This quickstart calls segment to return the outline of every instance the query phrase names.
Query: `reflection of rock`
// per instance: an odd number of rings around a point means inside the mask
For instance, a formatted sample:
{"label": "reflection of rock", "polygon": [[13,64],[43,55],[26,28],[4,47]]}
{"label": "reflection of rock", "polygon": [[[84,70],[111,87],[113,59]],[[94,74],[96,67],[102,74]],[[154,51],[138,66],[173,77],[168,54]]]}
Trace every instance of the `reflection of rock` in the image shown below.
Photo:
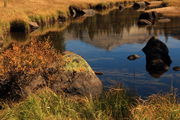
{"label": "reflection of rock", "polygon": [[130,60],[135,60],[139,58],[140,58],[140,56],[136,54],[132,55],[131,55],[126,58]]}
{"label": "reflection of rock", "polygon": [[138,21],[138,25],[153,25],[158,18],[158,16],[156,12],[152,11],[153,12],[146,12],[141,14]]}
{"label": "reflection of rock", "polygon": [[122,11],[125,9],[125,5],[124,7],[121,3],[121,5],[119,5],[119,10]]}
{"label": "reflection of rock", "polygon": [[[107,15],[102,16],[100,15],[96,15],[91,18],[86,19],[83,24],[71,24],[64,33],[64,39],[67,40],[81,40],[96,47],[108,50],[112,50],[112,49],[120,46],[125,44],[140,43],[144,43],[146,38],[150,37],[149,36],[148,30],[144,28],[139,28],[135,25],[137,21],[136,21],[140,13],[132,9],[125,9],[124,11],[116,10],[117,11],[112,11]],[[130,15],[132,19],[127,19],[129,18]]]}
{"label": "reflection of rock", "polygon": [[162,42],[154,37],[152,37],[148,42],[144,48],[143,49],[144,54],[145,52],[146,58],[146,69],[153,77],[158,78],[165,72],[168,71],[170,65],[172,61],[171,60],[171,59],[168,54],[169,52],[167,46]]}

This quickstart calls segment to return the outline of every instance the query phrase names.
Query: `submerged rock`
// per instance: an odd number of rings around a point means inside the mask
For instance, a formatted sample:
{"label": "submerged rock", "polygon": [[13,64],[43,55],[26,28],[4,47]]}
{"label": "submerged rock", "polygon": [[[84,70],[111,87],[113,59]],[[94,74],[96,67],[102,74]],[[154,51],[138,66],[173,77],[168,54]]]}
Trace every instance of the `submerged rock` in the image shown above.
{"label": "submerged rock", "polygon": [[140,56],[136,54],[132,55],[131,55],[126,58],[130,60],[135,60],[139,58],[140,58]]}
{"label": "submerged rock", "polygon": [[180,71],[180,66],[176,66],[172,68],[174,69],[172,70],[176,71]]}
{"label": "submerged rock", "polygon": [[142,49],[146,56],[146,69],[149,73],[151,75],[156,78],[159,78],[164,72],[168,71],[169,68],[171,63],[172,63],[170,56],[168,55],[169,51],[166,45],[162,42],[154,37],[152,37],[148,42],[144,48]]}

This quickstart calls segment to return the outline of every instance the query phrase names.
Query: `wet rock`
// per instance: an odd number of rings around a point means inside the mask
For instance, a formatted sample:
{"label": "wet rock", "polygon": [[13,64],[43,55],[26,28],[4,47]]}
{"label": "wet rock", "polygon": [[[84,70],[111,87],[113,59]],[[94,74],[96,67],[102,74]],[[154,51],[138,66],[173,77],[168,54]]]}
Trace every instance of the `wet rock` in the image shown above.
{"label": "wet rock", "polygon": [[150,21],[145,19],[140,19],[138,22],[139,27],[140,26],[152,25],[154,24]]}
{"label": "wet rock", "polygon": [[101,72],[95,72],[96,75],[103,75],[105,73]]}
{"label": "wet rock", "polygon": [[96,11],[92,9],[87,9],[82,11],[86,14],[83,16],[94,16],[96,13]]}
{"label": "wet rock", "polygon": [[145,8],[149,5],[151,4],[148,2],[135,2],[132,7],[135,9]]}
{"label": "wet rock", "polygon": [[152,37],[148,42],[144,48],[142,49],[146,56],[146,69],[149,73],[152,76],[156,78],[159,78],[164,72],[168,71],[169,67],[172,62],[170,56],[168,55],[169,51],[166,45],[162,42],[154,37]]}
{"label": "wet rock", "polygon": [[28,23],[30,27],[30,30],[32,31],[39,28],[39,25],[35,22],[30,22]]}
{"label": "wet rock", "polygon": [[126,58],[130,60],[135,60],[139,58],[140,58],[140,56],[136,54],[132,55],[131,55]]}
{"label": "wet rock", "polygon": [[81,16],[85,14],[85,12],[81,9],[75,6],[70,6],[69,9],[71,17],[76,18]]}
{"label": "wet rock", "polygon": [[158,22],[161,23],[166,23],[171,22],[171,19],[165,18],[161,19],[159,19]]}
{"label": "wet rock", "polygon": [[174,69],[172,70],[176,71],[180,71],[180,66],[176,66],[172,68]]}
{"label": "wet rock", "polygon": [[152,11],[153,12],[145,12],[141,14],[138,20],[138,25],[151,25],[149,24],[153,25],[158,19],[158,14],[156,12]]}

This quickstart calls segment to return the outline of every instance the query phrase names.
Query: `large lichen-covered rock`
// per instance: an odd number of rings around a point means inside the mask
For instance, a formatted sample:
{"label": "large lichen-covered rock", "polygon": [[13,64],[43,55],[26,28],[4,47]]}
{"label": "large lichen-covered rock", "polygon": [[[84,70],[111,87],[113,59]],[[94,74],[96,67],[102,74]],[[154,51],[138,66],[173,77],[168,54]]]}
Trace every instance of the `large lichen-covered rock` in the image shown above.
{"label": "large lichen-covered rock", "polygon": [[65,60],[65,64],[63,67],[63,71],[62,69],[61,74],[58,79],[53,82],[53,84],[51,84],[51,88],[56,92],[61,92],[62,89],[65,93],[68,93],[72,95],[92,96],[94,97],[100,95],[102,91],[102,83],[98,77],[96,76],[94,72],[86,61],[80,56],[74,53],[70,52],[65,52],[63,58],[64,62]]}

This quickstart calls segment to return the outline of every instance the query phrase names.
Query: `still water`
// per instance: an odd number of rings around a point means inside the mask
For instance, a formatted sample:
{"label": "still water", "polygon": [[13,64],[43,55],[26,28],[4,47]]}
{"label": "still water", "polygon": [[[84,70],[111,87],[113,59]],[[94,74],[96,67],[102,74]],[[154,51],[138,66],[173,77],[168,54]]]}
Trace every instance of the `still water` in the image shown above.
{"label": "still water", "polygon": [[[175,66],[180,66],[180,18],[171,18],[171,22],[167,23],[159,23],[153,26],[149,27],[139,27],[136,25],[138,17],[140,13],[134,10],[129,9],[122,11],[116,10],[112,11],[108,14],[98,14],[92,17],[85,18],[68,25],[66,28],[59,31],[52,32],[48,32],[42,35],[38,36],[38,39],[44,39],[49,38],[53,43],[55,48],[61,50],[68,50],[76,53],[80,55],[87,60],[87,61],[95,71],[102,72],[105,74],[99,77],[104,83],[105,87],[119,83],[121,83],[126,87],[132,90],[142,97],[145,97],[154,93],[165,92],[171,92],[175,90],[180,90],[180,72],[176,72],[171,69]],[[146,69],[146,57],[142,50],[151,36],[156,36],[162,41],[166,44],[169,50],[169,56],[171,57],[172,63],[169,70],[163,74],[158,76],[160,78],[155,78],[149,74],[149,73]],[[126,57],[132,54],[137,54],[142,57],[134,61],[129,61]],[[12,38],[16,39],[16,36],[12,36]]]}

